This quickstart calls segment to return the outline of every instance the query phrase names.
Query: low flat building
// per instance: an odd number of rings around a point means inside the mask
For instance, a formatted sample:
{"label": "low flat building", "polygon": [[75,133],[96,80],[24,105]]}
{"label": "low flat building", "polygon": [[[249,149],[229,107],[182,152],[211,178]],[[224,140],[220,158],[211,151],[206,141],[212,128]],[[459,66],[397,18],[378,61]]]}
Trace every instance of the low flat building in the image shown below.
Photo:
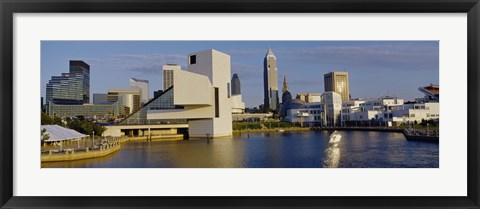
{"label": "low flat building", "polygon": [[238,95],[233,95],[231,96],[232,106],[232,113],[235,114],[241,114],[245,112],[245,104],[242,100],[242,95],[240,94]]}
{"label": "low flat building", "polygon": [[316,126],[322,126],[324,120],[323,119],[325,116],[324,110],[324,106],[321,102],[318,102],[314,103],[305,103],[302,108],[300,108],[290,109],[286,111],[286,115],[284,119],[284,121],[286,121],[301,125],[302,126],[307,126],[311,127]]}
{"label": "low flat building", "polygon": [[60,104],[50,103],[48,112],[49,116],[54,117],[62,117],[60,118],[69,117],[81,117],[97,119],[102,118],[115,117],[119,115],[121,107],[117,102],[110,104],[82,104],[78,105]]}
{"label": "low flat building", "polygon": [[244,113],[240,114],[232,114],[232,121],[246,121],[250,122],[257,121],[264,121],[269,119],[273,117],[273,113]]}

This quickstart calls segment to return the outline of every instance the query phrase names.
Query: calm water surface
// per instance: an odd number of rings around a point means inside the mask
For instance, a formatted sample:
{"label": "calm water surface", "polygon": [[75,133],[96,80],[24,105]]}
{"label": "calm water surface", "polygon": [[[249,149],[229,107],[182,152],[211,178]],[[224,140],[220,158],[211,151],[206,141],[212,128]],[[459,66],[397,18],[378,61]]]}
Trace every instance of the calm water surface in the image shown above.
{"label": "calm water surface", "polygon": [[205,139],[165,142],[134,142],[122,144],[121,150],[106,157],[66,162],[42,163],[43,168],[58,167],[120,168],[309,168],[332,167],[355,168],[388,168],[392,167],[403,168],[439,168],[439,143],[432,143],[407,141],[402,133],[349,131],[337,131],[342,137],[338,143],[330,143],[329,138],[331,131],[259,133],[242,134],[226,139],[211,139],[209,144]]}

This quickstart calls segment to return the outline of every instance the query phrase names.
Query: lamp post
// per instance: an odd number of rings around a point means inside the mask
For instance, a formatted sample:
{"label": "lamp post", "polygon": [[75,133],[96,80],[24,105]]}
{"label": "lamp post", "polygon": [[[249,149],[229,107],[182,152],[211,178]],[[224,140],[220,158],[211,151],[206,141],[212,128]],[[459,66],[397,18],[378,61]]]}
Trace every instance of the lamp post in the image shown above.
{"label": "lamp post", "polygon": [[95,132],[93,130],[92,139],[92,147],[94,147],[94,140]]}

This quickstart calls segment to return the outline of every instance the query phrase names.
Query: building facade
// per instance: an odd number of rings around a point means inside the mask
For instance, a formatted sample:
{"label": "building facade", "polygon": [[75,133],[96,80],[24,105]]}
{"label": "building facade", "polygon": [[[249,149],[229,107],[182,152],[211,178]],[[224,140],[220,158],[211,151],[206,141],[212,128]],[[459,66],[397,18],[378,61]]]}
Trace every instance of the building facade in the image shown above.
{"label": "building facade", "polygon": [[77,92],[80,92],[82,97],[83,103],[90,103],[90,66],[86,63],[84,61],[78,60],[70,60],[70,75],[77,78],[73,80],[78,89]]}
{"label": "building facade", "polygon": [[367,124],[373,126],[396,126],[404,124],[409,124],[422,121],[423,120],[430,120],[439,121],[439,102],[415,103],[404,103],[404,100],[393,97],[386,96],[376,99],[371,99],[363,100],[359,99],[347,101],[343,103],[342,112],[342,123],[346,126],[356,126],[360,125],[364,126]]}
{"label": "building facade", "polygon": [[319,102],[314,102],[316,103],[305,103],[303,107],[302,108],[290,109],[286,111],[286,117],[285,115],[284,121],[286,121],[301,125],[302,126],[306,126],[310,127],[317,126],[322,126],[323,120],[325,116],[324,110],[324,106],[323,104]]}
{"label": "building facade", "polygon": [[240,80],[237,74],[235,74],[237,73],[233,74],[231,81],[231,92],[232,110],[232,114],[240,114],[245,113],[245,103],[242,101],[241,88]]}
{"label": "building facade", "polygon": [[[230,56],[216,50],[213,49],[194,53],[188,55],[188,71],[184,70],[173,70],[173,85],[157,97],[151,100],[138,111],[121,121],[118,125],[149,125],[167,123],[171,124],[184,121],[188,124],[188,133],[189,137],[228,137],[232,135],[232,99],[230,86],[231,76]],[[114,133],[113,130],[108,133]],[[112,130],[116,127],[111,127]]]}
{"label": "building facade", "polygon": [[112,103],[114,102],[118,102],[123,108],[120,112],[121,115],[128,115],[140,109],[141,107],[141,90],[136,88],[131,88],[133,89],[110,89],[108,90],[107,101]]}
{"label": "building facade", "polygon": [[86,63],[82,61],[74,60],[70,60],[69,64],[70,66],[69,73],[63,73],[59,76],[52,76],[48,83],[46,85],[46,100],[45,102],[48,110],[48,105],[55,100],[60,101],[72,102],[79,103],[89,103],[90,85],[90,66]]}
{"label": "building facade", "polygon": [[321,94],[319,93],[299,93],[301,94],[297,94],[296,99],[298,99],[303,101],[307,103],[321,102]]}
{"label": "building facade", "polygon": [[154,91],[154,92],[153,95],[154,93],[154,98],[155,98],[159,96],[163,93],[163,90],[156,90],[158,91]]}
{"label": "building facade", "polygon": [[104,93],[94,93],[93,96],[93,104],[106,104],[111,102],[108,102],[107,98],[108,94]]}
{"label": "building facade", "polygon": [[276,60],[276,56],[273,53],[271,49],[269,49],[264,59],[264,104],[263,108],[266,109],[276,110],[279,108],[278,85],[278,69]]}
{"label": "building facade", "polygon": [[324,111],[324,115],[323,122],[324,126],[332,127],[333,126],[341,126],[342,99],[341,95],[335,92],[329,91],[331,92],[326,92],[322,94],[322,99],[321,99],[324,105],[323,109]]}
{"label": "building facade", "polygon": [[348,72],[329,72],[331,73],[324,74],[324,88],[325,92],[327,92],[331,91],[340,94],[343,101],[346,101],[350,99],[349,84]]}
{"label": "building facade", "polygon": [[163,73],[163,91],[164,91],[174,85],[174,79],[173,74],[175,70],[181,70],[181,66],[176,64],[166,64],[168,65],[163,65],[162,71]]}
{"label": "building facade", "polygon": [[129,82],[131,88],[135,88],[140,89],[140,97],[141,95],[140,102],[143,104],[147,103],[149,99],[149,84],[148,80],[144,80],[135,78],[130,78]]}
{"label": "building facade", "polygon": [[240,95],[241,93],[241,85],[240,80],[237,74],[235,74],[237,73],[233,74],[231,81],[232,90],[230,91],[232,91],[232,95]]}
{"label": "building facade", "polygon": [[117,102],[110,104],[92,104],[70,105],[50,103],[48,112],[51,117],[59,117],[63,118],[68,117],[83,117],[87,118],[98,119],[119,116],[121,107]]}

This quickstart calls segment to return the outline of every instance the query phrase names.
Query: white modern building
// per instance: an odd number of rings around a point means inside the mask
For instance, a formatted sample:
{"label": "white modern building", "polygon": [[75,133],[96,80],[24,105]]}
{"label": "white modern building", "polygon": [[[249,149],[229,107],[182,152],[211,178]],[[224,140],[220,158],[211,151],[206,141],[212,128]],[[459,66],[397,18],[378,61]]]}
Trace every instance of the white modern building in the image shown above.
{"label": "white modern building", "polygon": [[120,111],[122,115],[123,114],[127,115],[132,113],[136,111],[141,108],[141,89],[137,88],[133,88],[129,89],[110,89],[108,90],[107,101],[110,102],[117,102],[125,109]]}
{"label": "white modern building", "polygon": [[357,122],[369,122],[373,123],[372,125],[392,126],[411,123],[416,121],[420,122],[423,120],[439,120],[439,103],[434,102],[432,103],[413,103],[405,104],[403,99],[399,99],[394,97],[387,97],[389,96],[376,99],[365,99],[367,100],[360,99],[345,101],[342,107],[342,124],[344,125],[351,126]]}
{"label": "white modern building", "polygon": [[324,106],[322,103],[318,102],[313,102],[315,103],[305,103],[303,108],[291,109],[287,110],[286,113],[285,121],[288,121],[294,123],[299,124],[302,126],[321,126],[323,122],[324,114],[325,116],[324,110]]}
{"label": "white modern building", "polygon": [[308,103],[300,99],[296,99],[286,102],[282,107],[280,111],[280,115],[283,119],[281,120],[294,123],[299,124],[303,126],[341,126],[341,112],[342,102],[340,94],[333,92],[326,92],[321,95],[320,102],[310,102]]}
{"label": "white modern building", "polygon": [[130,78],[130,87],[140,89],[140,96],[141,94],[140,102],[143,104],[147,103],[149,99],[149,84],[148,80],[137,79],[135,78]]}
{"label": "white modern building", "polygon": [[341,126],[341,122],[342,102],[342,96],[336,92],[330,91],[322,94],[322,101],[324,105],[324,112],[325,116],[323,119],[323,124],[326,126]]}
{"label": "white modern building", "polygon": [[174,83],[173,72],[176,70],[181,70],[181,66],[176,64],[165,64],[167,65],[163,65],[162,69],[163,73],[163,89],[164,91],[171,87]]}
{"label": "white modern building", "polygon": [[[189,137],[227,137],[232,135],[232,105],[230,87],[230,76],[231,71],[230,60],[230,56],[213,49],[204,51],[198,52],[188,55],[188,70],[173,70],[173,86],[166,89],[157,97],[151,100],[138,111],[119,123],[117,129],[124,129],[120,126],[124,126],[126,130],[136,124],[144,132],[150,125],[163,124],[171,124],[183,121],[188,124],[188,133]],[[124,130],[112,131],[108,133],[117,134]],[[110,130],[116,127],[109,127]]]}
{"label": "white modern building", "polygon": [[242,95],[240,94],[236,95],[232,95],[231,97],[232,107],[232,114],[241,114],[245,112],[245,104],[242,100]]}

